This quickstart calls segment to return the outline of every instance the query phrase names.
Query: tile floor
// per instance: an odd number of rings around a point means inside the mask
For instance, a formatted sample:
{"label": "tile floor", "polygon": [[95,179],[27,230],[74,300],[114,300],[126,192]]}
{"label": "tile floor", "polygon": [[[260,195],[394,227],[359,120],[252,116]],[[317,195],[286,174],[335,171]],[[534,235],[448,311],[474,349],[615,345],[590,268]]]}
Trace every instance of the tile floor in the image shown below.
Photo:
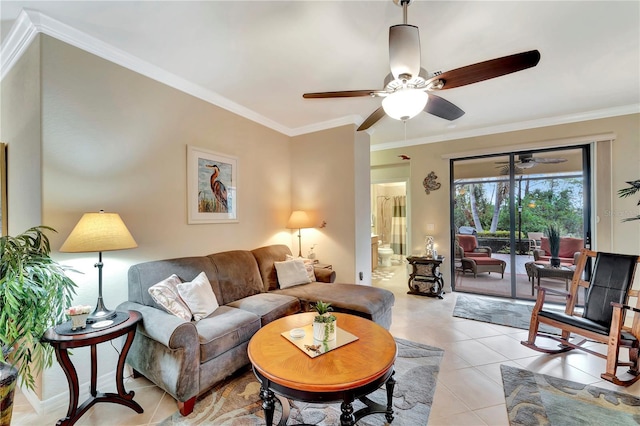
{"label": "tile floor", "polygon": [[[640,396],[640,381],[629,388],[618,387],[600,379],[599,375],[604,369],[604,360],[578,351],[566,354],[549,356],[523,347],[519,342],[526,337],[526,331],[517,329],[452,317],[456,294],[447,292],[442,300],[408,294],[406,265],[399,265],[388,268],[380,268],[373,285],[393,291],[396,297],[393,322],[391,329],[392,335],[439,347],[445,350],[428,425],[508,425],[499,365],[505,364],[571,380],[617,390]],[[142,415],[122,406],[102,403],[94,406],[78,421],[77,425],[155,425],[177,410],[174,400],[145,379],[129,379],[125,380],[127,390],[136,390],[135,400],[146,410]],[[13,425],[38,425],[53,424],[66,413],[66,407],[39,417],[18,391],[15,399]]]}

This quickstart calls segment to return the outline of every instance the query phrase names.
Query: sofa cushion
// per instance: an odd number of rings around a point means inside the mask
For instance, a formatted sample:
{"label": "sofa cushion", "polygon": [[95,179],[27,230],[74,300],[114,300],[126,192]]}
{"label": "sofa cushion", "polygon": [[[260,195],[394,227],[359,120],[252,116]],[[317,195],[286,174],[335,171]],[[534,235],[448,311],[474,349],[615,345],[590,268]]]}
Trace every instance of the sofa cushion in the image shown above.
{"label": "sofa cushion", "polygon": [[[303,262],[307,273],[309,277],[309,282],[317,281],[316,279],[315,272],[314,261],[313,259],[303,258],[297,258],[291,255],[286,254],[286,260],[289,261],[287,260],[301,259]],[[278,280],[281,286],[281,282],[279,278]]]}
{"label": "sofa cushion", "polygon": [[285,245],[271,245],[252,250],[252,253],[256,260],[264,286],[264,291],[274,290],[278,288],[278,280],[274,262],[286,260],[286,256],[291,254],[289,247]]}
{"label": "sofa cushion", "polygon": [[261,323],[263,326],[276,319],[289,315],[301,312],[301,305],[299,299],[292,296],[281,294],[276,294],[271,292],[253,295],[228,304],[228,306],[248,311],[256,315],[261,318]]}
{"label": "sofa cushion", "polygon": [[299,298],[302,304],[302,310],[308,310],[310,304],[321,300],[325,302],[331,303],[335,311],[353,314],[375,321],[393,306],[395,299],[393,293],[385,289],[362,285],[334,283],[330,284],[314,282],[307,284],[303,284],[283,289],[274,290],[273,292],[279,294],[285,294]]}
{"label": "sofa cushion", "polygon": [[204,272],[201,272],[194,280],[178,284],[177,288],[180,295],[189,308],[195,321],[201,320],[216,310],[219,305],[215,295],[212,290],[209,282]]}
{"label": "sofa cushion", "polygon": [[146,262],[134,265],[129,268],[128,275],[129,284],[128,289],[128,300],[134,302],[162,309],[160,305],[154,301],[148,291],[149,288],[172,274],[176,274],[181,281],[191,281],[201,272],[205,272],[218,301],[222,300],[215,267],[209,259],[203,256],[197,257],[186,257]]}
{"label": "sofa cushion", "polygon": [[222,298],[218,297],[218,301],[221,305],[230,303],[245,297],[263,292],[263,284],[256,260],[250,251],[235,250],[231,251],[217,253],[207,256],[213,263],[217,274],[217,278]]}
{"label": "sofa cushion", "polygon": [[303,261],[302,259],[294,259],[290,260],[286,260],[281,262],[273,262],[277,273],[278,281],[280,288],[286,288],[295,285],[307,283],[311,282]]}
{"label": "sofa cushion", "polygon": [[200,363],[205,362],[225,352],[250,340],[253,335],[261,326],[260,319],[258,316],[245,310],[233,308],[228,306],[221,306],[207,317],[196,323],[195,322],[200,342]]}
{"label": "sofa cushion", "polygon": [[173,274],[171,276],[150,287],[148,291],[154,301],[168,312],[186,321],[191,321],[192,315],[190,308],[181,297],[178,291],[178,286],[181,282],[177,275]]}
{"label": "sofa cushion", "polygon": [[[558,257],[573,260],[575,253],[580,251],[584,246],[584,241],[582,238],[564,237],[560,237],[560,248],[559,252]],[[541,237],[541,250],[544,250],[546,256],[551,256],[550,249],[549,241],[548,237]]]}

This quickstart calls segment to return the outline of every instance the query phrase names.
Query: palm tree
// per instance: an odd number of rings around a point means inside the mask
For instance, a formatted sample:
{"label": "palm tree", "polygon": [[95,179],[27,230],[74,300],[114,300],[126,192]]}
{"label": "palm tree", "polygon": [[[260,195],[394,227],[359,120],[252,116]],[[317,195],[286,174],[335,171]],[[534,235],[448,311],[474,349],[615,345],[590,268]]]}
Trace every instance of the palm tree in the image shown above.
{"label": "palm tree", "polygon": [[[618,193],[619,197],[624,198],[633,195],[640,190],[640,179],[632,181],[625,182],[630,185],[630,187],[624,188],[619,190]],[[636,220],[640,220],[640,215],[636,215],[638,216],[623,219],[623,222]],[[637,204],[640,206],[640,199]]]}

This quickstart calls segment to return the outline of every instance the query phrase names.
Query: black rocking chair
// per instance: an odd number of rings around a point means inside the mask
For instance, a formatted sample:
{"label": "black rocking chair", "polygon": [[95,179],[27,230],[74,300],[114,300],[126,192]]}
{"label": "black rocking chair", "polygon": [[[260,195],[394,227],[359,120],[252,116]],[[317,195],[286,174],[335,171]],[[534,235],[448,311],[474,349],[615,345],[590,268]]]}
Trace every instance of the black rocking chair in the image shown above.
{"label": "black rocking chair", "polygon": [[[580,349],[589,353],[606,359],[606,371],[600,377],[617,385],[628,386],[640,379],[639,349],[640,331],[640,301],[639,292],[632,289],[635,270],[640,258],[636,256],[598,252],[582,249],[576,265],[569,294],[562,292],[567,298],[565,313],[545,309],[544,305],[546,293],[559,293],[550,289],[540,288],[532,314],[529,331],[528,340],[520,343],[535,350],[548,353],[560,353],[575,349]],[[582,346],[588,340],[608,344],[606,356]],[[560,342],[558,349],[548,349],[536,345],[537,336],[549,338]],[[578,291],[581,287],[587,288],[583,315],[574,312],[577,301]],[[591,282],[583,281],[582,276],[589,257],[595,258]],[[561,336],[540,332],[539,327],[540,322],[561,330]],[[630,380],[621,380],[617,375],[618,366],[629,366]],[[629,352],[629,362],[619,361],[620,348],[627,348]],[[624,326],[625,317],[628,312],[633,316],[631,327]],[[578,343],[571,342],[570,338],[572,333],[586,338]],[[632,307],[627,305],[629,296],[637,298],[636,306]]]}

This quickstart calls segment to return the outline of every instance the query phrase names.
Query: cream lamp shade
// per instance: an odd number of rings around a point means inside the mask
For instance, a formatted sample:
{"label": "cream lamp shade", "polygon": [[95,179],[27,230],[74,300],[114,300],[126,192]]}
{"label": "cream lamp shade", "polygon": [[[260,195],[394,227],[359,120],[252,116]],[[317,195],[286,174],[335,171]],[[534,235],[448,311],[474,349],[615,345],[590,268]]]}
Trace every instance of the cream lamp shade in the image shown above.
{"label": "cream lamp shade", "polygon": [[124,223],[118,213],[106,213],[101,211],[97,213],[85,213],[76,225],[60,249],[61,252],[97,252],[118,250],[136,248],[137,244]]}
{"label": "cream lamp shade", "polygon": [[314,227],[314,223],[305,211],[298,210],[292,212],[290,217],[287,223],[286,228],[291,229],[298,229],[299,249],[299,257],[302,257],[301,250],[301,228],[310,228]]}
{"label": "cream lamp shade", "polygon": [[310,228],[314,226],[313,222],[305,211],[297,210],[299,211],[293,211],[287,223],[287,229],[293,229]]}
{"label": "cream lamp shade", "polygon": [[117,312],[107,309],[104,304],[102,294],[102,252],[135,248],[137,244],[124,223],[117,213],[106,213],[102,210],[97,213],[85,213],[60,248],[60,252],[72,252],[76,253],[87,252],[99,252],[99,260],[94,266],[98,268],[99,288],[98,300],[95,309],[87,319],[87,323],[100,323],[107,326],[114,322],[109,320],[117,316]]}

